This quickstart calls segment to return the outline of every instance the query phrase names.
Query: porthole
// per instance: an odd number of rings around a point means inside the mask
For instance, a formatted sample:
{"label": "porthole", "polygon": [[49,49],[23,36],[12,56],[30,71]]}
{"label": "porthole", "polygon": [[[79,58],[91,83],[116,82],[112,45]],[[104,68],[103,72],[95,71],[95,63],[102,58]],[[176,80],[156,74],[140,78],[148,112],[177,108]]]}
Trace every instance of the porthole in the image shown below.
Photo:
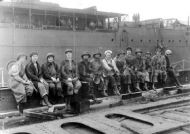
{"label": "porthole", "polygon": [[169,44],[171,41],[172,40],[168,40]]}
{"label": "porthole", "polygon": [[132,42],[135,40],[131,39],[131,43]]}
{"label": "porthole", "polygon": [[104,134],[104,132],[102,132],[90,126],[88,126],[84,124],[76,122],[67,122],[69,123],[65,123],[61,125],[61,128],[65,130],[63,131],[66,131],[71,134],[75,133],[75,134],[79,132],[82,134],[82,133],[84,134],[88,134],[86,133],[91,134]]}
{"label": "porthole", "polygon": [[151,43],[151,40],[149,40],[149,43]]}

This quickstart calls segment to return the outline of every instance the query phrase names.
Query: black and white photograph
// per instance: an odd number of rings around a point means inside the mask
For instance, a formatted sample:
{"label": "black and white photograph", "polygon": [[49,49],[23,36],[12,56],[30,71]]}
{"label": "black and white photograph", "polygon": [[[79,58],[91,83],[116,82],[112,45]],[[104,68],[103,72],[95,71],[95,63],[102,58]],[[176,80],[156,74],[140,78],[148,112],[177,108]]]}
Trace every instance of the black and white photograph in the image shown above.
{"label": "black and white photograph", "polygon": [[0,134],[190,134],[190,0],[133,0],[0,0]]}

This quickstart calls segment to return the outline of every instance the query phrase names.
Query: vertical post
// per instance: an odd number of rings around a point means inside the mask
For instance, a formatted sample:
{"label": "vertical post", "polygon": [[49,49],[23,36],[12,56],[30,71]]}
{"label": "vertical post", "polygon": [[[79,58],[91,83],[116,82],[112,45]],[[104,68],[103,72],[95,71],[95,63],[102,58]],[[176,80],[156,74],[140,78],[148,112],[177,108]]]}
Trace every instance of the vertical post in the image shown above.
{"label": "vertical post", "polygon": [[74,33],[76,29],[75,24],[76,26],[75,22],[76,18],[75,20],[75,14],[73,10],[73,29]]}
{"label": "vertical post", "polygon": [[105,31],[106,27],[106,18],[104,16],[103,21],[103,28]]}
{"label": "vertical post", "polygon": [[110,18],[108,18],[108,31],[110,28]]}
{"label": "vertical post", "polygon": [[118,30],[121,22],[121,17],[122,16],[118,17]]}
{"label": "vertical post", "polygon": [[85,31],[87,28],[87,14],[85,14]]}
{"label": "vertical post", "polygon": [[46,28],[47,22],[47,13],[45,9],[44,12],[44,24]]}
{"label": "vertical post", "polygon": [[58,20],[59,18],[58,23],[59,29],[60,31],[60,23],[61,25],[60,16],[60,10],[58,10]]}
{"label": "vertical post", "polygon": [[14,19],[15,19],[14,15],[15,15],[14,2],[12,1],[11,5],[12,3],[12,23],[14,23]]}
{"label": "vertical post", "polygon": [[32,21],[31,16],[32,18],[31,12],[31,8],[29,8],[29,27],[31,28],[32,27],[31,24],[31,19]]}
{"label": "vertical post", "polygon": [[99,19],[98,18],[98,14],[96,10],[96,27],[95,25],[96,28],[94,29],[97,29],[99,25],[98,24]]}
{"label": "vertical post", "polygon": [[185,62],[184,64],[185,60],[183,58],[182,62],[183,70],[184,72],[185,66]]}
{"label": "vertical post", "polygon": [[188,18],[188,28],[187,28],[189,31],[189,15]]}
{"label": "vertical post", "polygon": [[2,81],[2,87],[5,87],[4,82],[4,76],[3,67],[1,71],[2,73],[1,77]]}

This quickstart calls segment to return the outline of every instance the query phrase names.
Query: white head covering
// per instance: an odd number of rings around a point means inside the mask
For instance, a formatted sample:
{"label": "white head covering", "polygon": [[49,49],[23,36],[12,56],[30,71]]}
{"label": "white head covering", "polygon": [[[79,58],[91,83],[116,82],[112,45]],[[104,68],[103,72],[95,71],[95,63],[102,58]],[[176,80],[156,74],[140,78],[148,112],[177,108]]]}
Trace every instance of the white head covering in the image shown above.
{"label": "white head covering", "polygon": [[106,50],[104,53],[106,56],[107,54],[108,53],[112,54],[112,51],[111,50]]}
{"label": "white head covering", "polygon": [[168,55],[172,54],[172,51],[171,50],[167,50],[166,49],[165,54]]}

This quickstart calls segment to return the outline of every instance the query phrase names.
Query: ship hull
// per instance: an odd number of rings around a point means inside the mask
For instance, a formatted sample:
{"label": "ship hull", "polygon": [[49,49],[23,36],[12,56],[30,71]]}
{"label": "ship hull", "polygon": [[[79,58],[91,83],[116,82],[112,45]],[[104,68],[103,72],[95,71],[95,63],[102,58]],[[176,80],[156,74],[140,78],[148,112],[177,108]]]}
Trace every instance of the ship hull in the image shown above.
{"label": "ship hull", "polygon": [[[131,28],[127,27],[123,28],[117,32],[106,32],[84,31],[76,31],[54,30],[26,29],[14,28],[13,26],[6,28],[0,28],[0,51],[1,55],[0,60],[0,67],[4,67],[4,81],[7,81],[7,77],[6,66],[9,61],[15,59],[18,53],[25,53],[28,55],[33,51],[39,52],[39,62],[42,63],[46,61],[46,55],[49,51],[55,53],[56,61],[59,65],[64,58],[64,52],[66,48],[72,48],[74,51],[74,56],[77,61],[81,60],[80,54],[81,55],[83,51],[90,51],[91,53],[98,50],[103,53],[107,49],[113,50],[114,56],[119,48],[125,50],[129,45],[133,48],[141,48],[144,52],[151,51],[154,55],[155,48],[157,47],[158,43],[162,41],[164,47],[173,50],[173,55],[171,59],[172,63],[185,59],[190,61],[190,53],[189,55],[190,47],[189,43],[190,41],[190,37],[188,31],[182,30],[163,29],[147,28]],[[189,68],[190,64],[186,65],[186,63],[182,68]]]}

